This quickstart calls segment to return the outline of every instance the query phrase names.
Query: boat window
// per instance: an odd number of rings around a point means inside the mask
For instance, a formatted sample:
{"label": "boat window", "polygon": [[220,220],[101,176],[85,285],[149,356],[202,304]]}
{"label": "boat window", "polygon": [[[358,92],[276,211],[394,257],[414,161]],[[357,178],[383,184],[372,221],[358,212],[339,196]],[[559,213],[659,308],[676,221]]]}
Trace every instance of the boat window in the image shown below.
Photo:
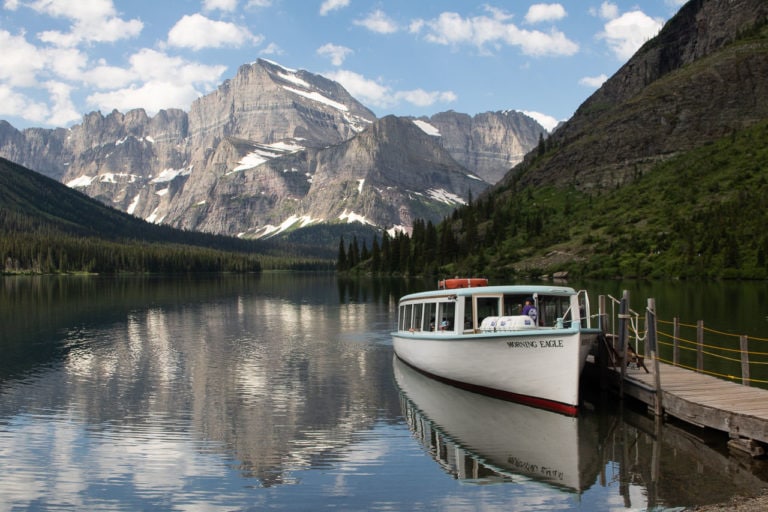
{"label": "boat window", "polygon": [[422,318],[423,304],[419,303],[414,305],[413,312],[413,321],[412,325],[414,330],[418,331],[422,330]]}
{"label": "boat window", "polygon": [[438,317],[440,319],[439,328],[442,331],[453,331],[455,328],[455,302],[439,302]]}
{"label": "boat window", "polygon": [[424,304],[423,325],[423,330],[428,331],[436,331],[437,304],[433,302]]}
{"label": "boat window", "polygon": [[558,319],[562,319],[562,326],[567,327],[571,327],[570,323],[572,317],[570,309],[570,296],[539,296],[538,300],[539,324],[550,327],[560,325]]}
{"label": "boat window", "polygon": [[477,320],[478,326],[481,324],[483,319],[490,316],[500,316],[499,307],[500,303],[498,295],[491,297],[475,297],[476,308],[477,312]]}
{"label": "boat window", "polygon": [[473,330],[473,301],[469,297],[464,300],[464,313],[463,330]]}
{"label": "boat window", "polygon": [[401,306],[400,317],[400,321],[399,330],[408,330],[411,325],[412,314],[413,304],[406,304]]}
{"label": "boat window", "polygon": [[509,316],[518,315],[522,314],[522,309],[526,298],[530,297],[530,295],[505,295],[503,301],[503,316]]}

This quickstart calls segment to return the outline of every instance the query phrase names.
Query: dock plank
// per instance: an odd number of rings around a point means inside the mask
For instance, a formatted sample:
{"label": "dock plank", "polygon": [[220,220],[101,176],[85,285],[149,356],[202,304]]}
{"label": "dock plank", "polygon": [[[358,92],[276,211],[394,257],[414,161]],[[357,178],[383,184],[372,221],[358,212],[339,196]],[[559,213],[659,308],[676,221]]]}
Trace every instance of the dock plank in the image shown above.
{"label": "dock plank", "polygon": [[[687,369],[659,362],[662,405],[665,413],[695,425],[717,429],[735,436],[744,437],[768,444],[768,390],[743,385]],[[650,373],[638,368],[626,368],[624,387],[626,393],[652,406],[655,399],[655,378],[652,361],[645,360]],[[616,379],[620,379],[621,368],[609,368],[614,374]]]}

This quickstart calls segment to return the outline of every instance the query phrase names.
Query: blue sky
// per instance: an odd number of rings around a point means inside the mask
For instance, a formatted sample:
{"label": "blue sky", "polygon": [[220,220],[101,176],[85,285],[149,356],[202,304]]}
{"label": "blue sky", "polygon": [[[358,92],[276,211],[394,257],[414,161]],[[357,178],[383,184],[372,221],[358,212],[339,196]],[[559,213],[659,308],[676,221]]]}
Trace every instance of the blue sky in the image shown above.
{"label": "blue sky", "polygon": [[18,128],[68,126],[79,123],[86,112],[144,108],[151,115],[164,108],[188,109],[194,99],[215,89],[221,82],[234,76],[239,66],[263,57],[292,69],[303,69],[337,80],[379,117],[390,114],[422,116],[449,110],[470,114],[511,109],[527,112],[548,127],[571,116],[578,106],[614,72],[682,6],[683,0],[612,1],[564,0],[559,2],[426,0],[0,0],[0,117]]}

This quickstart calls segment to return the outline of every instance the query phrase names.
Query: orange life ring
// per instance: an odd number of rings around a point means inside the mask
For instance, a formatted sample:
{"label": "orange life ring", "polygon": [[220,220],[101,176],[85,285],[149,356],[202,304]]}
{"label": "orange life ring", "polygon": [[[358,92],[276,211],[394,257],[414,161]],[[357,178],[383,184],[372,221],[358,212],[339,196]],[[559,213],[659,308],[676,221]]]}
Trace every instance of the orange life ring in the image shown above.
{"label": "orange life ring", "polygon": [[484,278],[454,278],[438,281],[438,289],[451,289],[475,287],[488,285],[488,279]]}

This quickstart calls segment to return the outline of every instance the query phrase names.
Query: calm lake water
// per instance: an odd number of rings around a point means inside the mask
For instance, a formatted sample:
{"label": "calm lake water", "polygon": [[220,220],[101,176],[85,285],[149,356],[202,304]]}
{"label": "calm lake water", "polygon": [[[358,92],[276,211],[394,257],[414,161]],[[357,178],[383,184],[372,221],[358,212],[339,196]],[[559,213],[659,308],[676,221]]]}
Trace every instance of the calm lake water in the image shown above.
{"label": "calm lake water", "polygon": [[[425,284],[383,280],[342,281],[331,275],[269,274],[202,278],[0,277],[0,510],[444,510],[448,511],[543,510],[659,510],[724,501],[736,494],[754,494],[768,486],[768,463],[729,455],[721,436],[656,422],[642,410],[588,393],[580,416],[571,418],[465,392],[423,377],[394,359],[389,333],[394,323],[397,296],[424,288]],[[587,283],[594,305],[599,293],[620,297],[623,289],[630,289],[633,309],[644,311],[646,297],[655,297],[660,318],[705,319],[709,327],[768,338],[768,291],[765,283],[615,283]]]}

